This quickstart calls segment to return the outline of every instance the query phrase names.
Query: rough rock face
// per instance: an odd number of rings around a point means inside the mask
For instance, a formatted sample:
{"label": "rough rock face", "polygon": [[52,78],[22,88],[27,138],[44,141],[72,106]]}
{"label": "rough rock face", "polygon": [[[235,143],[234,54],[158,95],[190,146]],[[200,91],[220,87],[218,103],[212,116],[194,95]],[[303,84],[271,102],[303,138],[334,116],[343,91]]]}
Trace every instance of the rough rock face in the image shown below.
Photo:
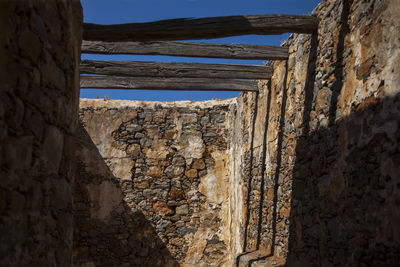
{"label": "rough rock face", "polygon": [[0,162],[0,266],[70,266],[72,247],[72,186],[74,179],[75,153],[72,144],[78,120],[79,86],[79,73],[78,69],[80,56],[82,12],[79,1],[68,0],[64,1],[0,1]]}
{"label": "rough rock face", "polygon": [[[121,101],[86,100],[82,102],[81,119],[112,173],[115,186],[122,189],[110,188],[110,181],[87,179],[75,189],[87,191],[81,201],[85,207],[86,219],[78,218],[77,223],[89,220],[98,232],[94,242],[80,226],[75,231],[76,240],[84,240],[76,250],[83,263],[101,253],[107,259],[137,260],[137,264],[145,264],[146,257],[152,253],[160,253],[158,265],[215,266],[283,266],[314,266],[397,265],[400,260],[399,150],[400,132],[400,69],[399,46],[400,4],[396,1],[360,0],[356,1],[324,1],[312,12],[320,19],[318,35],[292,35],[285,43],[290,52],[289,60],[272,62],[274,73],[271,81],[259,81],[260,93],[243,93],[236,100],[202,103],[133,103]],[[122,219],[113,222],[115,211],[121,218],[127,211],[139,213],[150,237],[128,229]],[[127,251],[122,258],[111,249],[118,242],[136,247],[136,254]],[[105,221],[107,225],[116,225],[118,230],[106,231],[97,224]],[[152,238],[158,241],[149,245],[144,241]],[[102,191],[111,196],[104,200]],[[122,241],[110,243],[111,237]],[[128,243],[136,235],[136,243]]]}
{"label": "rough rock face", "polygon": [[[291,50],[288,62],[274,62],[274,75],[270,83],[260,82],[261,90],[257,100],[245,93],[238,98],[238,112],[244,119],[236,129],[243,129],[243,139],[241,167],[245,189],[243,205],[245,216],[241,242],[245,252],[257,251],[238,257],[240,264],[252,262],[253,266],[280,265],[285,262],[290,266],[371,266],[396,266],[400,259],[399,157],[400,125],[400,41],[400,3],[396,1],[323,1],[313,12],[320,19],[318,36],[292,35],[285,44]],[[256,113],[254,134],[246,128]]]}
{"label": "rough rock face", "polygon": [[236,100],[165,103],[89,100],[82,101],[80,117],[85,127],[78,127],[79,56],[82,16],[79,1],[0,1],[0,155],[0,266],[72,266],[71,255],[76,266],[230,266],[330,266],[397,266],[400,261],[400,34],[400,3],[396,0],[359,0],[323,1],[313,12],[320,20],[318,35],[292,35],[285,44],[290,50],[290,60],[269,63],[275,68],[272,81],[260,82],[260,93],[243,93]]}
{"label": "rough rock face", "polygon": [[[78,209],[75,218],[75,249],[74,260],[75,264],[91,262],[97,264],[135,264],[139,265],[154,264],[158,266],[181,264],[185,266],[208,265],[225,265],[234,259],[228,249],[230,241],[229,228],[230,222],[229,189],[226,185],[230,184],[229,166],[230,162],[229,108],[236,103],[232,100],[200,102],[153,103],[147,102],[81,100],[80,118],[83,125],[107,165],[97,169],[90,161],[94,152],[89,153],[81,152],[82,174],[75,187],[75,205]],[[154,256],[157,252],[157,246],[151,242],[165,245],[171,255],[164,254],[164,260]],[[135,228],[140,221],[150,229],[141,234],[144,240],[137,236],[143,230]],[[128,214],[141,214],[137,218]]]}
{"label": "rough rock face", "polygon": [[[76,259],[86,263],[102,257],[113,264],[132,263],[139,265],[231,266],[236,263],[240,266],[313,266],[396,265],[400,260],[399,150],[400,132],[400,69],[399,46],[400,4],[396,1],[360,0],[356,1],[323,1],[313,12],[320,19],[318,35],[292,35],[285,43],[290,52],[289,61],[270,62],[275,72],[270,81],[259,81],[260,93],[243,93],[235,100],[207,102],[161,103],[91,100],[82,100],[81,120],[106,163],[103,168],[109,172],[106,179],[97,176],[84,180],[75,188],[84,216],[75,219]],[[82,155],[83,166],[95,166],[88,155]],[[147,256],[157,254],[158,262],[149,262]],[[144,233],[127,224],[143,225]],[[132,211],[135,215],[130,220],[124,219]]]}
{"label": "rough rock face", "polygon": [[78,133],[78,138],[76,142],[78,163],[77,174],[78,178],[74,186],[74,243],[73,258],[74,266],[177,266],[176,262],[156,233],[154,228],[139,209],[131,209],[124,200],[125,195],[121,186],[121,180],[112,173],[100,154],[97,148],[93,143],[85,129],[81,127]]}

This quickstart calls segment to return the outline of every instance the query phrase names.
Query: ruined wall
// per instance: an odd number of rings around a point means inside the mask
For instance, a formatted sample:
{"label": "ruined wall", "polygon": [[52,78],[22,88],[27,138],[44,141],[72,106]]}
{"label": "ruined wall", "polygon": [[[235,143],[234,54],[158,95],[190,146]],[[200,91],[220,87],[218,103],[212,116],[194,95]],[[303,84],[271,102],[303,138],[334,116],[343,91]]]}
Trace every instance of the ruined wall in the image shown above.
{"label": "ruined wall", "polygon": [[165,245],[157,235],[154,228],[139,209],[131,209],[124,200],[125,196],[120,179],[114,176],[107,165],[85,129],[81,126],[78,133],[78,138],[76,143],[78,164],[77,175],[73,190],[74,202],[74,239],[73,260],[74,266],[176,266],[176,262],[169,252]]}
{"label": "ruined wall", "polygon": [[74,153],[72,145],[73,133],[78,123],[79,78],[78,67],[80,56],[80,46],[82,13],[79,1],[0,1],[0,166],[0,266],[71,266],[72,238],[72,185],[74,178]]}
{"label": "ruined wall", "polygon": [[247,216],[241,223],[244,227],[240,239],[243,248],[237,259],[240,264],[252,263],[252,266],[280,265],[285,262],[290,266],[359,266],[396,266],[400,259],[400,205],[400,171],[399,167],[400,115],[400,41],[400,3],[394,0],[380,1],[359,0],[355,1],[324,1],[312,12],[320,19],[318,35],[293,35],[284,44],[290,48],[290,60],[273,63],[274,73],[270,83],[262,83],[256,106],[251,96],[244,94],[238,98],[238,112],[244,119],[239,125],[248,125],[253,112],[257,114],[254,135],[251,130],[240,161],[242,165],[244,186],[244,212]]}
{"label": "ruined wall", "polygon": [[[394,0],[381,1],[377,0],[337,1],[323,1],[312,13],[320,19],[318,33],[313,35],[294,34],[283,44],[289,47],[290,60],[270,62],[275,71],[271,81],[259,81],[260,93],[243,93],[235,100],[200,102],[161,103],[91,100],[82,100],[81,120],[89,136],[82,130],[82,135],[92,138],[94,144],[82,143],[80,178],[74,189],[76,206],[74,261],[80,264],[95,263],[171,266],[182,264],[188,266],[232,266],[235,262],[239,266],[315,266],[396,265],[400,260],[400,204],[400,148],[400,76],[399,49],[400,3]],[[106,162],[97,162],[102,157]]]}
{"label": "ruined wall", "polygon": [[[82,99],[81,104],[80,117],[83,125],[93,142],[92,148],[88,148],[87,141],[80,145],[86,147],[80,156],[82,160],[80,178],[75,187],[75,212],[74,261],[76,265],[91,263],[96,264],[150,266],[173,266],[179,264],[186,266],[211,266],[232,265],[233,255],[230,251],[230,221],[229,196],[231,153],[230,148],[231,138],[229,130],[231,121],[229,110],[235,104],[234,100],[220,100],[200,102],[147,102],[88,100]],[[107,165],[99,167],[98,159],[102,157]],[[101,155],[92,156],[95,152],[94,144]]]}

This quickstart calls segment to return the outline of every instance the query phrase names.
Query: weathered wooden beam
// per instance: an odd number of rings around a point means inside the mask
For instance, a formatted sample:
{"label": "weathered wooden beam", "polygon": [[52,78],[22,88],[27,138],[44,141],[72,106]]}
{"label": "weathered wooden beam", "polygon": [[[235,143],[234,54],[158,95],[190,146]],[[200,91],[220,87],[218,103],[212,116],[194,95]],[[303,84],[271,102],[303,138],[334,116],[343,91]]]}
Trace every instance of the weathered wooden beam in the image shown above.
{"label": "weathered wooden beam", "polygon": [[171,56],[194,57],[219,58],[239,59],[282,60],[288,58],[288,48],[286,47],[259,45],[225,44],[198,43],[184,42],[161,41],[147,42],[114,42],[92,41],[83,41],[82,46],[82,53],[99,54],[122,54],[145,55],[166,55]]}
{"label": "weathered wooden beam", "polygon": [[312,33],[316,31],[318,22],[317,18],[312,16],[296,15],[246,15],[242,16],[237,16],[215,17],[195,19],[186,18],[178,19],[164,20],[146,23],[139,23],[108,25],[101,25],[84,23],[83,28],[83,40],[110,41],[141,41],[184,40],[207,39],[241,35],[254,34],[260,35],[271,34],[280,34],[288,32],[305,33]]}
{"label": "weathered wooden beam", "polygon": [[80,82],[80,87],[83,88],[110,89],[136,89],[159,90],[168,90],[209,91],[258,91],[258,86],[256,81],[231,80],[223,79],[186,78],[164,78],[142,77],[129,77],[107,76],[91,76],[81,75]]}
{"label": "weathered wooden beam", "polygon": [[235,79],[268,79],[272,77],[273,68],[259,65],[220,64],[192,63],[162,63],[156,62],[128,61],[107,61],[85,60],[81,62],[80,69],[80,74],[87,74],[110,75],[117,76],[140,77],[164,77],[187,78],[222,78],[226,79],[230,78]]}

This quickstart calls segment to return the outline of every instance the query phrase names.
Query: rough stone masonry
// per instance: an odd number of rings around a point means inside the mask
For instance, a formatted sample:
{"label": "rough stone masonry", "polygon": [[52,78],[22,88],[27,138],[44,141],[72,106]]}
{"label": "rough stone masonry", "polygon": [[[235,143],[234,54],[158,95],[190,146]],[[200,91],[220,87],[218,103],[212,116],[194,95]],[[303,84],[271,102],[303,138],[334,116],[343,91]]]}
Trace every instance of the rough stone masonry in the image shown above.
{"label": "rough stone masonry", "polygon": [[82,15],[79,1],[64,0],[50,1],[0,1],[0,156],[0,266],[331,266],[398,266],[400,259],[400,5],[398,0],[325,0],[312,13],[320,19],[318,33],[314,35],[292,35],[284,44],[290,51],[289,61],[269,62],[275,71],[271,81],[259,81],[260,93],[243,93],[236,99],[195,102],[154,103],[121,101],[83,100],[78,114],[79,62]]}
{"label": "rough stone masonry", "polygon": [[[227,186],[230,182],[229,177],[230,152],[229,111],[235,100],[196,102],[150,102],[112,101],[81,99],[80,117],[82,124],[107,165],[101,174],[104,178],[86,176],[75,183],[75,218],[76,224],[74,238],[74,262],[85,264],[89,262],[98,265],[110,264],[114,265],[131,264],[144,265],[158,262],[160,266],[182,264],[189,266],[204,265],[225,265],[230,260],[229,239],[229,194]],[[151,231],[140,235],[151,244],[146,244],[139,238],[135,224],[139,217],[143,218],[143,224],[148,224]],[[157,258],[154,257],[158,243],[164,244],[170,255]],[[83,152],[80,157],[86,167],[91,166],[92,154]],[[107,172],[109,167],[112,173]]]}
{"label": "rough stone masonry", "polygon": [[0,2],[0,233],[0,266],[71,266],[73,226],[72,197],[72,188],[74,181],[75,156],[74,145],[75,131],[78,125],[79,85],[79,69],[81,38],[82,10],[79,1],[66,0],[62,1],[38,1],[34,0],[12,1],[1,1]]}
{"label": "rough stone masonry", "polygon": [[[288,61],[269,62],[275,70],[271,81],[259,81],[260,93],[242,93],[237,99],[206,102],[161,103],[82,100],[80,114],[82,122],[115,177],[126,205],[143,215],[170,254],[164,257],[164,262],[186,266],[258,266],[295,266],[318,265],[326,266],[383,265],[396,266],[400,259],[399,227],[400,223],[399,171],[399,83],[399,4],[395,1],[323,1],[312,13],[320,19],[318,35],[294,34],[283,44],[289,47],[290,56]],[[87,253],[100,242],[81,247],[84,252],[83,262],[95,261],[94,254]],[[91,183],[82,185],[87,192],[86,203],[91,202]],[[112,243],[101,245],[111,258],[116,258],[110,248]],[[119,243],[128,243],[131,234],[126,233]],[[124,260],[128,262],[131,255],[126,251]],[[107,241],[110,234],[99,234]],[[76,235],[80,235],[80,229],[75,229]]]}
{"label": "rough stone masonry", "polygon": [[[323,1],[313,12],[319,19],[318,34],[311,36],[294,34],[283,44],[289,47],[290,56],[288,61],[274,62],[274,75],[269,83],[260,82],[261,90],[258,98],[244,94],[238,98],[238,103],[245,105],[238,117],[249,119],[240,123],[244,136],[254,136],[248,141],[243,137],[244,155],[241,161],[246,191],[244,203],[246,210],[241,252],[256,252],[238,258],[242,264],[262,265],[274,263],[295,266],[396,266],[400,261],[400,171],[399,167],[400,115],[400,41],[400,1]],[[251,112],[256,113],[254,133],[249,125]]]}

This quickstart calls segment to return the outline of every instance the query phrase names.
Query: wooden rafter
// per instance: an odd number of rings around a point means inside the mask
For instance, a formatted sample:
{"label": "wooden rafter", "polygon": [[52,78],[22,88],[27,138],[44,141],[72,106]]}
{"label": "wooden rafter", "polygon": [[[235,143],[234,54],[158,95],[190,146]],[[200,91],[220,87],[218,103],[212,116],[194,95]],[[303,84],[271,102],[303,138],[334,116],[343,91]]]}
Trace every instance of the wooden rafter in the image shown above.
{"label": "wooden rafter", "polygon": [[101,25],[84,23],[83,28],[83,40],[111,41],[147,41],[184,40],[207,39],[234,36],[252,34],[262,35],[269,34],[280,34],[289,32],[302,33],[312,33],[317,30],[318,22],[317,18],[313,16],[293,15],[246,15],[242,16],[236,16],[216,17],[193,19],[183,18],[144,23],[137,23],[110,25]]}
{"label": "wooden rafter", "polygon": [[107,61],[85,60],[81,62],[80,70],[81,74],[88,74],[109,75],[118,76],[141,77],[164,77],[187,78],[213,78],[236,79],[269,79],[272,75],[272,68],[267,66],[255,65],[225,64],[188,63],[166,63],[152,62],[130,61]]}
{"label": "wooden rafter", "polygon": [[258,45],[232,44],[219,44],[203,43],[181,42],[164,41],[142,42],[115,42],[93,41],[83,41],[82,46],[82,53],[99,54],[120,54],[143,55],[166,55],[171,56],[194,57],[217,58],[243,59],[278,60],[288,59],[288,48],[276,46]]}
{"label": "wooden rafter", "polygon": [[234,80],[222,79],[189,78],[171,78],[137,77],[102,76],[90,76],[82,75],[80,81],[81,88],[112,89],[137,89],[160,90],[182,90],[217,91],[258,91],[257,82],[253,81]]}

